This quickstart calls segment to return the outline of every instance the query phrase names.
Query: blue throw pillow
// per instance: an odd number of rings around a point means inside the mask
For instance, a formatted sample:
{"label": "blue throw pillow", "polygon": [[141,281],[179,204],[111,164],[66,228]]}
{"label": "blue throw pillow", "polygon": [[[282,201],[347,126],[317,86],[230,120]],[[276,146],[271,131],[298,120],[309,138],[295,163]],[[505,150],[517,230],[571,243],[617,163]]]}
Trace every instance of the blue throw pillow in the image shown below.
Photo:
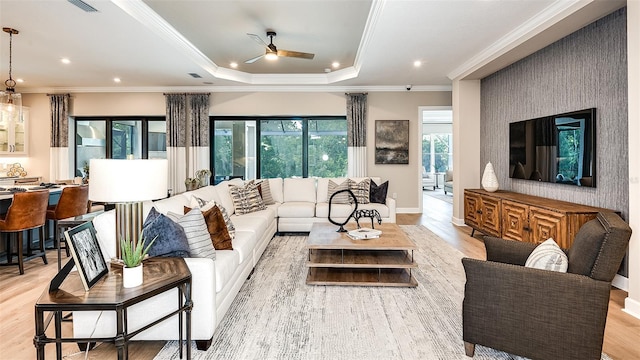
{"label": "blue throw pillow", "polygon": [[183,227],[176,223],[166,216],[157,211],[155,208],[152,208],[143,225],[143,237],[149,241],[155,237],[156,239],[148,252],[149,256],[176,257],[189,257],[189,244]]}
{"label": "blue throw pillow", "polygon": [[370,184],[370,202],[375,203],[386,204],[386,200],[388,188],[388,181],[386,181],[380,185],[378,185],[372,180]]}

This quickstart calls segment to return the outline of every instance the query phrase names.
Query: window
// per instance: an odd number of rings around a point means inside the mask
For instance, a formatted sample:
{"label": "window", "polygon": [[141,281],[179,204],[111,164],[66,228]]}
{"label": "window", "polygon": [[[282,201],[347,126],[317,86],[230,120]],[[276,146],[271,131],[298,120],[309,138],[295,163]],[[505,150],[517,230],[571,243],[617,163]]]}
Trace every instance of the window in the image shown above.
{"label": "window", "polygon": [[245,179],[281,177],[339,177],[347,175],[347,130],[345,117],[262,117],[258,118],[232,117],[212,117],[213,136],[212,157],[215,182],[234,177],[241,177]]}
{"label": "window", "polygon": [[433,173],[441,173],[447,170],[453,170],[453,148],[452,125],[452,110],[429,110],[423,111],[422,144],[422,164],[427,171]]}
{"label": "window", "polygon": [[166,158],[166,122],[164,117],[140,117],[98,118],[76,117],[75,122],[75,176],[85,176],[90,159],[97,158],[105,158],[124,159],[131,156],[136,159],[147,158]]}

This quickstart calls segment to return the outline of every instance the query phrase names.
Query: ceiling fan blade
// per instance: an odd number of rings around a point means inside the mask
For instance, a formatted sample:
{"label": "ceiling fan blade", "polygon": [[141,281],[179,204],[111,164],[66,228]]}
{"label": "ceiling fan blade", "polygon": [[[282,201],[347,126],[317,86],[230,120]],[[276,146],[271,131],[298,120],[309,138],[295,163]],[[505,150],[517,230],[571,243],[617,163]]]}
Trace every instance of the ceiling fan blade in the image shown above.
{"label": "ceiling fan blade", "polygon": [[313,59],[315,55],[311,53],[307,53],[294,51],[284,50],[278,50],[277,53],[278,56],[289,57],[299,58],[308,59]]}
{"label": "ceiling fan blade", "polygon": [[265,56],[265,54],[264,54],[257,56],[253,58],[247,60],[243,63],[249,64],[253,63],[258,60]]}
{"label": "ceiling fan blade", "polygon": [[261,38],[259,36],[255,34],[247,33],[247,35],[262,46],[263,46],[268,48],[268,44]]}

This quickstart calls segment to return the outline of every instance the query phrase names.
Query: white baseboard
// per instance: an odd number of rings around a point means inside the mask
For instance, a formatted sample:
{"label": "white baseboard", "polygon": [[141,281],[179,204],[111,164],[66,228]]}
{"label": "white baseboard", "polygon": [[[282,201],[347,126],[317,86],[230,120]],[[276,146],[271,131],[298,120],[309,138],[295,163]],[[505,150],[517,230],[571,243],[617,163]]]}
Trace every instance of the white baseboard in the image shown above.
{"label": "white baseboard", "polygon": [[411,214],[422,213],[422,210],[418,208],[396,208],[396,213],[399,214]]}
{"label": "white baseboard", "polygon": [[628,291],[629,282],[627,278],[618,274],[617,273],[612,281],[612,285],[617,288],[626,291]]}
{"label": "white baseboard", "polygon": [[452,217],[452,223],[457,226],[465,226],[464,219],[456,218],[457,217]]}
{"label": "white baseboard", "polygon": [[630,298],[631,297],[627,297],[625,300],[625,307],[621,310],[624,312],[639,319],[640,319],[640,301],[635,300]]}

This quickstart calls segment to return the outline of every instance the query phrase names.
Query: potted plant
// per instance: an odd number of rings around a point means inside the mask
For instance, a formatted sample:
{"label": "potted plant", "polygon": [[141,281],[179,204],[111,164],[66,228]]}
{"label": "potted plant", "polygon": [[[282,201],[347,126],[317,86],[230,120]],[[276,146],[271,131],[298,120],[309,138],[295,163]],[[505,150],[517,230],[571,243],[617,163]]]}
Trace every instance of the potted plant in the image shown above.
{"label": "potted plant", "polygon": [[124,264],[122,273],[123,277],[123,286],[126,288],[134,287],[142,284],[143,280],[143,271],[142,262],[156,238],[155,238],[146,246],[146,240],[141,233],[139,238],[140,240],[136,243],[129,239],[123,239],[120,244],[121,250],[121,255],[123,263]]}
{"label": "potted plant", "polygon": [[200,180],[197,178],[187,178],[185,181],[186,190],[189,191],[198,189],[200,184]]}

